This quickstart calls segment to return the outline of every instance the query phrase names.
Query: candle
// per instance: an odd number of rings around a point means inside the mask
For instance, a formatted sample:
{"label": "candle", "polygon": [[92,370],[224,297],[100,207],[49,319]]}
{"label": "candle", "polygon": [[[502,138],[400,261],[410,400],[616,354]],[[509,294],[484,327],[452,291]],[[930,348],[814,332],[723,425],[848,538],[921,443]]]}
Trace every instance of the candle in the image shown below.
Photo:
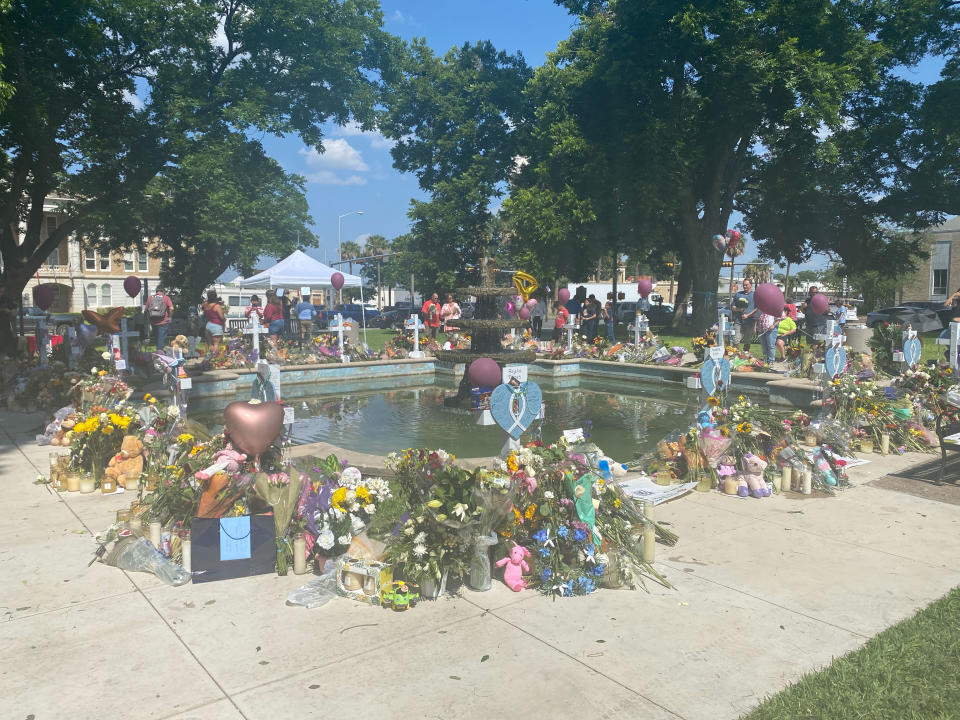
{"label": "candle", "polygon": [[159,549],[162,541],[162,527],[160,521],[154,521],[149,523],[149,538],[151,543],[155,548]]}
{"label": "candle", "polygon": [[101,480],[101,494],[107,494],[115,492],[117,489],[116,480],[111,477],[104,476]]}
{"label": "candle", "polygon": [[72,471],[67,474],[66,485],[66,489],[71,492],[76,492],[80,490],[81,473],[77,471]]}
{"label": "candle", "polygon": [[669,471],[658,471],[655,477],[657,485],[666,486],[671,485],[672,479],[671,475]]}
{"label": "candle", "polygon": [[123,528],[129,527],[129,523],[131,519],[131,514],[129,510],[122,509],[117,511],[116,516],[116,524]]}
{"label": "candle", "polygon": [[778,490],[785,492],[791,490],[791,483],[793,468],[788,465],[783,467],[781,472],[780,487]]}
{"label": "candle", "polygon": [[192,570],[192,544],[191,535],[189,530],[181,530],[180,535],[182,560],[181,563],[183,569],[189,572]]}
{"label": "candle", "polygon": [[306,549],[305,538],[302,532],[295,536],[293,544],[293,562],[294,574],[301,575],[306,573]]}
{"label": "candle", "polygon": [[655,530],[653,522],[654,506],[652,502],[643,502],[643,511],[644,517],[649,521],[644,523],[642,531],[642,557],[643,561],[651,564],[655,561]]}
{"label": "candle", "polygon": [[861,452],[866,453],[872,453],[874,449],[874,444],[872,439],[861,439],[860,446],[861,444]]}
{"label": "candle", "polygon": [[881,433],[880,448],[881,454],[886,455],[889,453],[890,443],[890,437],[889,433]]}
{"label": "candle", "polygon": [[128,523],[128,527],[131,532],[138,535],[142,534],[143,526],[142,519],[138,517],[130,517]]}
{"label": "candle", "polygon": [[817,446],[817,439],[816,434],[812,432],[808,432],[805,436],[805,441],[806,445],[811,446]]}
{"label": "candle", "polygon": [[79,491],[82,493],[93,493],[96,488],[96,484],[92,474],[86,473],[80,477],[79,484]]}
{"label": "candle", "polygon": [[812,491],[812,474],[810,469],[804,469],[802,476],[802,491],[804,495],[809,495]]}

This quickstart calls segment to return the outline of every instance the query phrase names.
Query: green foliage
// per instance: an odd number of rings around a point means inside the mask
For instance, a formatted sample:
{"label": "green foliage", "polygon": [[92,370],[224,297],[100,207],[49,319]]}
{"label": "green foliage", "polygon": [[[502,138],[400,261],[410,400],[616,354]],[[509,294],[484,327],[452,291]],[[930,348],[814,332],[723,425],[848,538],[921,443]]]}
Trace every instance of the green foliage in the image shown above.
{"label": "green foliage", "polygon": [[960,678],[956,671],[960,656],[960,589],[955,589],[912,617],[870,639],[863,647],[836,660],[826,669],[808,675],[792,686],[767,700],[743,720],[792,720],[796,718],[830,718],[834,720],[886,720],[893,717],[905,720],[946,720],[955,716],[960,703]]}
{"label": "green foliage", "polygon": [[[369,128],[385,81],[390,76],[401,45],[381,30],[382,15],[375,0],[280,0],[266,4],[236,0],[182,4],[164,0],[21,0],[14,11],[0,15],[0,37],[14,94],[0,112],[0,282],[14,295],[62,239],[74,232],[96,233],[106,212],[122,211],[141,202],[153,178],[166,168],[179,166],[203,137],[222,138],[232,132],[250,131],[299,135],[308,145],[320,145],[323,122],[345,123],[352,117]],[[54,192],[74,199],[65,206],[68,217],[45,241],[42,236],[42,202]],[[26,224],[26,233],[13,237],[20,220]]]}

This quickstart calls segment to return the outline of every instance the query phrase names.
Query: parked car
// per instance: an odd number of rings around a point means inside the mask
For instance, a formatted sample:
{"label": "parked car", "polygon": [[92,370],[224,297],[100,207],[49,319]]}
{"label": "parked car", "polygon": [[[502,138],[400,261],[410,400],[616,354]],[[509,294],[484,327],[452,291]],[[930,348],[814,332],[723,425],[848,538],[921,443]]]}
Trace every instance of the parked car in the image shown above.
{"label": "parked car", "polygon": [[946,328],[957,314],[952,306],[945,306],[942,302],[936,301],[905,301],[902,306],[923,308],[931,310],[936,313],[943,326]]}
{"label": "parked car", "polygon": [[328,327],[331,320],[337,313],[341,314],[344,319],[350,319],[362,324],[362,315],[365,315],[365,319],[366,325],[372,327],[376,326],[375,322],[381,313],[376,310],[366,309],[359,304],[349,303],[334,306],[333,310],[324,310],[318,311],[315,322],[319,327],[324,328]]}
{"label": "parked car", "polygon": [[390,309],[379,313],[376,318],[370,319],[368,315],[368,326],[386,329],[398,328],[401,327],[406,319],[410,314],[409,309]]}
{"label": "parked car", "polygon": [[867,314],[866,323],[871,328],[881,322],[893,322],[911,325],[916,330],[920,332],[931,330],[941,329],[943,325],[936,312],[930,309],[912,306],[895,306],[874,311]]}
{"label": "parked car", "polygon": [[[45,319],[48,331],[52,334],[64,335],[68,327],[77,327],[78,320],[76,315],[57,313],[50,313],[35,306],[28,306],[23,308],[22,323],[24,336],[35,334],[36,328],[40,321]],[[20,333],[20,316],[14,320],[16,332]]]}

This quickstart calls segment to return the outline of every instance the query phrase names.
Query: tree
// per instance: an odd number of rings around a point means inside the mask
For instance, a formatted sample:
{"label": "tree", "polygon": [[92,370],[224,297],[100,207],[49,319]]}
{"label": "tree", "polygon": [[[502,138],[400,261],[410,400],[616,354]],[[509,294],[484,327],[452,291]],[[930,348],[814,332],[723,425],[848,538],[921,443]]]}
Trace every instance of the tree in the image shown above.
{"label": "tree", "polygon": [[[197,304],[202,292],[231,266],[244,275],[251,274],[260,255],[283,257],[299,247],[314,245],[315,239],[307,227],[310,221],[302,176],[288,175],[276,161],[266,156],[260,144],[235,133],[221,139],[206,137],[197,140],[178,165],[167,167],[150,182],[142,201],[125,213],[114,210],[101,215],[97,234],[89,237],[110,238],[100,243],[126,242],[171,261],[160,273],[164,286],[180,289],[184,304]],[[144,245],[144,238],[150,238],[149,247]]]}
{"label": "tree", "polygon": [[[639,209],[633,228],[671,241],[680,257],[679,293],[693,292],[694,322],[700,326],[714,321],[717,280],[722,256],[711,248],[711,237],[726,230],[736,201],[754,172],[759,152],[778,146],[786,136],[799,148],[801,138],[817,137],[824,126],[835,129],[842,126],[844,101],[895,64],[915,61],[919,37],[935,30],[930,22],[931,9],[925,1],[792,4],[768,0],[751,3],[610,2],[560,3],[584,13],[570,40],[562,44],[543,72],[572,88],[564,99],[576,129],[565,133],[561,115],[553,131],[560,153],[571,138],[570,157],[584,150],[575,140],[583,136],[596,145],[597,128],[621,143],[624,155],[637,159],[636,169],[656,191],[654,207]],[[581,210],[585,195],[574,187],[555,189],[553,198],[563,198],[569,224]],[[619,182],[619,174],[607,170],[611,195]],[[542,213],[557,205],[541,201],[530,205]],[[613,104],[618,128],[605,122]],[[635,194],[621,194],[619,203],[634,201]]]}
{"label": "tree", "polygon": [[503,194],[517,155],[517,125],[522,121],[524,106],[522,90],[531,74],[522,56],[498,52],[488,41],[451,49],[443,58],[436,57],[423,41],[414,41],[402,81],[391,86],[381,130],[398,141],[391,151],[396,169],[417,174],[420,186],[431,195],[429,201],[412,200],[409,216],[412,221],[411,237],[403,239],[403,256],[398,262],[427,286],[439,292],[451,291],[466,278],[465,266],[477,264],[490,240],[489,224],[493,216],[491,201]]}
{"label": "tree", "polygon": [[[348,241],[342,242],[340,246],[340,261],[343,262],[345,257],[348,262],[348,272],[353,275],[353,259],[360,257],[362,253],[362,250],[360,245],[354,241]],[[342,272],[342,264],[340,268]]]}
{"label": "tree", "polygon": [[[278,134],[298,134],[308,145],[320,147],[324,122],[346,123],[351,116],[368,128],[401,45],[381,30],[382,15],[375,0],[277,0],[268,4],[241,0],[213,0],[187,4],[161,0],[20,0],[14,11],[0,15],[0,45],[6,53],[8,79],[15,92],[0,113],[0,286],[16,295],[65,236],[95,230],[104,214],[141,202],[151,180],[168,165],[178,165],[198,137],[253,130]],[[41,237],[44,198],[55,192],[73,199],[65,207],[67,218],[45,241]]]}
{"label": "tree", "polygon": [[381,289],[383,260],[382,256],[390,251],[390,242],[383,236],[376,233],[367,237],[364,244],[363,253],[364,257],[375,258],[374,260],[365,262],[362,267],[361,274],[368,280],[376,282],[377,292],[377,303],[378,309],[382,309],[382,296]]}

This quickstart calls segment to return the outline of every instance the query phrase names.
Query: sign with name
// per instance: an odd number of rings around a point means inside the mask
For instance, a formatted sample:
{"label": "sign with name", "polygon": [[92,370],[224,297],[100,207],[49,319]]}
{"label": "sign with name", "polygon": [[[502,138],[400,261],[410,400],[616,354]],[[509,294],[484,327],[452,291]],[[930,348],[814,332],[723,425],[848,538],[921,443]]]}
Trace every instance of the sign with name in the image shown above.
{"label": "sign with name", "polygon": [[721,360],[724,356],[724,350],[723,346],[714,346],[707,349],[710,358],[716,361]]}
{"label": "sign with name", "polygon": [[583,442],[585,440],[584,433],[582,428],[574,428],[574,429],[563,430],[563,438],[569,443]]}
{"label": "sign with name", "polygon": [[292,425],[295,421],[295,411],[293,407],[289,406],[283,407],[284,413],[283,423],[287,425]]}
{"label": "sign with name", "polygon": [[525,364],[506,364],[503,369],[502,382],[506,384],[520,384],[528,381],[528,366]]}

